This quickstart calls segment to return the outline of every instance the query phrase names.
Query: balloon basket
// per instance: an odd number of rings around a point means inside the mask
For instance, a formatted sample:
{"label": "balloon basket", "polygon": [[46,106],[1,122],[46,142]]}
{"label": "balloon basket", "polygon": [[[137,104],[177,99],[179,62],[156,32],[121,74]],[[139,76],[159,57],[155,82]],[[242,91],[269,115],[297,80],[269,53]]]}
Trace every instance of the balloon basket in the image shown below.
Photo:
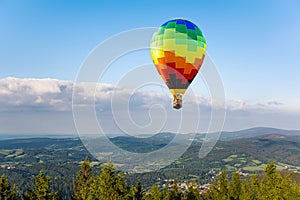
{"label": "balloon basket", "polygon": [[180,94],[176,94],[172,96],[174,97],[173,104],[173,108],[178,109],[180,109],[182,106],[182,95]]}

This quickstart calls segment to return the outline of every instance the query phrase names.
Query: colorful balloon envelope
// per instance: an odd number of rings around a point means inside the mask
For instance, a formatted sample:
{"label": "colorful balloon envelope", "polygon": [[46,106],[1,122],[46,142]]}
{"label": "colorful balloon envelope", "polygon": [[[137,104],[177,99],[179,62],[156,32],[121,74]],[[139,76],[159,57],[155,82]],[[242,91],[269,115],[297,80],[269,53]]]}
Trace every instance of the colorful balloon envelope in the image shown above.
{"label": "colorful balloon envelope", "polygon": [[200,29],[193,23],[184,19],[175,19],[168,21],[159,27],[158,31],[154,33],[150,46],[150,51],[152,58],[157,70],[168,87],[174,98],[173,105],[174,108],[179,109],[182,107],[182,96],[193,80],[199,71],[204,59],[206,50],[206,42]]}

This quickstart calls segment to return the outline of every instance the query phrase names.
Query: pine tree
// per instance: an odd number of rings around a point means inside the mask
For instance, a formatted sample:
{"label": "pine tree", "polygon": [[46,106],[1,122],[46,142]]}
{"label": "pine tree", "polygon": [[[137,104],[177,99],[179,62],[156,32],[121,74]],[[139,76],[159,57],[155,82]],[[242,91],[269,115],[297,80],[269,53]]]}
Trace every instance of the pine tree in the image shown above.
{"label": "pine tree", "polygon": [[14,184],[12,187],[6,176],[3,174],[0,179],[0,200],[13,200],[17,199],[16,196],[16,187]]}
{"label": "pine tree", "polygon": [[140,179],[139,179],[136,185],[136,186],[133,187],[133,198],[131,199],[136,200],[142,200],[144,195],[143,192],[141,183]]}
{"label": "pine tree", "polygon": [[228,197],[232,200],[239,200],[240,198],[241,189],[242,189],[241,185],[240,176],[238,172],[236,172],[232,175],[232,179],[229,186],[229,193],[230,197]]}
{"label": "pine tree", "polygon": [[222,171],[218,178],[218,181],[212,184],[211,183],[210,190],[209,189],[206,195],[205,195],[207,199],[211,199],[214,200],[216,199],[221,200],[225,200],[229,199],[229,182],[226,171]]}
{"label": "pine tree", "polygon": [[257,175],[252,175],[250,179],[250,185],[253,192],[255,198],[259,199],[263,198],[261,197],[262,189],[262,185],[260,181],[258,180]]}
{"label": "pine tree", "polygon": [[50,189],[49,183],[51,179],[49,176],[45,176],[43,171],[42,169],[36,177],[35,175],[34,182],[34,190],[29,190],[26,195],[24,195],[23,199],[36,200],[56,200],[57,198],[57,192],[52,192]]}
{"label": "pine tree", "polygon": [[101,166],[101,173],[99,176],[95,177],[95,181],[93,182],[92,189],[93,194],[92,199],[95,200],[121,200],[128,199],[129,197],[129,193],[128,188],[125,181],[123,180],[124,174],[122,173],[116,173],[116,169],[111,162],[108,163]]}
{"label": "pine tree", "polygon": [[251,188],[248,180],[246,178],[243,182],[242,180],[241,187],[240,199],[243,200],[254,200],[256,199],[254,194]]}
{"label": "pine tree", "polygon": [[300,199],[299,189],[299,185],[296,184],[292,182],[289,176],[284,177],[283,178],[281,174],[276,171],[276,166],[275,162],[271,162],[266,166],[265,171],[265,177],[262,181],[261,186],[260,196],[262,200],[272,199],[276,200],[283,199]]}
{"label": "pine tree", "polygon": [[72,196],[72,199],[75,200],[86,200],[90,198],[91,194],[91,186],[93,182],[93,178],[92,169],[90,165],[88,157],[86,157],[81,166],[81,168],[79,172],[78,171],[76,179],[73,183],[74,193]]}
{"label": "pine tree", "polygon": [[276,170],[276,164],[273,162],[272,162],[268,164],[265,169],[265,173],[266,177],[265,178],[262,182],[262,188],[261,195],[262,199],[272,199],[277,200],[275,199],[280,199],[281,193],[282,193],[282,189],[280,185],[282,181],[282,178]]}
{"label": "pine tree", "polygon": [[170,192],[168,190],[169,186],[170,185],[166,184],[161,193],[161,199],[164,200],[170,200]]}
{"label": "pine tree", "polygon": [[187,195],[186,199],[189,200],[202,200],[202,198],[200,194],[198,189],[196,187],[195,189],[195,184],[194,184],[188,188]]}
{"label": "pine tree", "polygon": [[162,195],[159,189],[156,185],[152,185],[151,189],[148,194],[145,195],[144,199],[147,200],[159,200],[163,199],[161,197]]}
{"label": "pine tree", "polygon": [[293,182],[290,177],[290,174],[289,174],[285,176],[282,181],[281,184],[282,191],[281,196],[282,199],[300,199],[300,185],[296,183]]}
{"label": "pine tree", "polygon": [[182,193],[179,187],[178,188],[178,183],[177,178],[174,183],[173,183],[170,191],[169,192],[169,199],[172,200],[180,200],[182,195]]}
{"label": "pine tree", "polygon": [[218,178],[218,182],[220,194],[222,198],[220,199],[227,199],[227,197],[229,193],[229,183],[227,173],[226,171],[223,171]]}

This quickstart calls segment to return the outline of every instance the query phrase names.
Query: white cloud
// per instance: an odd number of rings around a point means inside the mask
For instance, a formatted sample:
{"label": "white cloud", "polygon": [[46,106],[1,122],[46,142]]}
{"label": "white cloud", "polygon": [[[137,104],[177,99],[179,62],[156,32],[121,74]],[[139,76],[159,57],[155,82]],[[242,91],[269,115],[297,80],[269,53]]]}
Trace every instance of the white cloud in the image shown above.
{"label": "white cloud", "polygon": [[276,101],[270,101],[266,103],[269,105],[275,105],[273,106],[283,105],[283,103]]}
{"label": "white cloud", "polygon": [[[0,79],[0,111],[19,110],[28,110],[32,109],[54,111],[64,111],[71,110],[72,100],[73,82],[69,81],[53,79],[45,79],[19,78],[7,77],[9,78]],[[170,95],[153,91],[138,91],[132,94],[132,91],[123,88],[119,88],[114,85],[108,84],[98,84],[95,92],[95,85],[91,83],[81,83],[76,85],[77,89],[77,94],[75,95],[81,99],[84,105],[85,100],[95,100],[95,104],[101,109],[105,110],[110,105],[112,100],[116,103],[122,101],[122,97],[129,96],[130,100],[129,105],[134,105],[135,109],[147,109],[154,104],[158,104],[169,107],[172,100]],[[259,102],[250,103],[241,99],[227,100],[227,109],[233,111],[265,109],[273,109],[283,104],[273,100],[265,103]],[[212,104],[217,107],[209,97],[198,96],[194,98],[187,95],[184,98],[186,104],[192,103],[196,103],[203,108],[210,108]]]}
{"label": "white cloud", "polygon": [[[52,132],[56,133],[63,132],[74,132],[74,125],[72,115],[72,95],[74,83],[71,81],[52,79],[31,79],[15,78],[9,77],[0,79],[0,110],[1,128],[0,132],[18,132],[22,130],[29,132]],[[95,92],[95,85],[91,83],[81,83],[76,85],[77,89],[76,95],[84,107],[87,102],[95,102],[97,113],[104,122],[108,130],[112,125],[111,114],[106,114],[112,111],[111,104],[124,110],[124,106],[129,108],[133,115],[132,118],[137,120],[137,124],[145,124],[144,122],[149,120],[149,109],[158,104],[165,108],[168,114],[173,112],[172,105],[172,97],[168,92],[146,91],[144,90],[136,91],[133,95],[131,90],[121,88],[108,84],[98,84]],[[258,126],[275,126],[281,124],[282,128],[290,126],[294,128],[296,125],[286,120],[290,116],[294,119],[299,119],[298,114],[292,116],[289,113],[282,111],[282,103],[274,100],[263,102],[252,102],[240,99],[227,100],[227,119],[225,125],[226,129],[237,129],[245,127]],[[210,121],[210,114],[212,105],[216,108],[222,106],[215,102],[209,97],[202,96],[192,97],[185,95],[183,99],[183,106],[188,107],[195,104],[199,105],[201,117],[201,128],[205,130]],[[153,113],[157,113],[152,120],[158,124],[163,117],[163,113],[154,108]],[[188,127],[190,124],[183,124]],[[195,116],[190,116],[191,119]],[[38,126],[36,121],[39,121]],[[87,116],[87,122],[89,117]]]}
{"label": "white cloud", "polygon": [[0,79],[0,111],[19,110],[26,110],[30,109],[45,110],[63,110],[70,109],[70,105],[72,90],[73,85],[71,81],[66,81],[54,79],[26,79],[7,77],[9,78]]}
{"label": "white cloud", "polygon": [[271,112],[278,111],[285,111],[283,110],[282,109],[282,105],[284,105],[284,104],[278,101],[269,101],[265,102],[261,101],[249,101],[241,99],[235,99],[231,100],[228,100],[227,103],[227,107],[229,111],[248,111],[246,112],[253,111]]}
{"label": "white cloud", "polygon": [[241,110],[245,109],[246,105],[246,102],[240,99],[236,99],[229,101],[229,103],[228,108],[232,110]]}
{"label": "white cloud", "polygon": [[[19,110],[32,110],[65,111],[72,109],[72,100],[73,82],[69,81],[53,79],[26,79],[9,77],[9,78],[0,79],[0,111]],[[106,110],[113,100],[115,104],[121,103],[124,97],[129,98],[129,107],[130,105],[137,109],[147,109],[155,104],[158,104],[166,106],[170,106],[172,100],[171,95],[152,91],[137,91],[133,93],[131,90],[116,87],[115,85],[98,83],[95,91],[95,84],[91,83],[81,83],[76,85],[77,89],[76,97],[81,100],[83,104],[87,101],[94,100],[98,108]],[[191,98],[186,98],[186,104],[190,103],[193,101],[197,101],[206,106],[210,105],[210,100],[204,97],[200,97],[195,100]]]}

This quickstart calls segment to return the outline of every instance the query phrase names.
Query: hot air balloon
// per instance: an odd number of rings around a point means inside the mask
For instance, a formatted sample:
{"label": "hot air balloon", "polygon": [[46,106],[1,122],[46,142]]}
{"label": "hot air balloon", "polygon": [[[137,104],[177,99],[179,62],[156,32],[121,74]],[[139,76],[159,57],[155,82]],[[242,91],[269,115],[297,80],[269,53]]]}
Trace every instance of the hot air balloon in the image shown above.
{"label": "hot air balloon", "polygon": [[184,19],[173,19],[161,25],[157,31],[153,35],[150,46],[150,51],[152,58],[157,70],[168,87],[174,98],[173,105],[174,109],[180,109],[182,106],[182,97],[185,92],[199,71],[204,59],[206,50],[206,42],[200,29],[193,23]]}

